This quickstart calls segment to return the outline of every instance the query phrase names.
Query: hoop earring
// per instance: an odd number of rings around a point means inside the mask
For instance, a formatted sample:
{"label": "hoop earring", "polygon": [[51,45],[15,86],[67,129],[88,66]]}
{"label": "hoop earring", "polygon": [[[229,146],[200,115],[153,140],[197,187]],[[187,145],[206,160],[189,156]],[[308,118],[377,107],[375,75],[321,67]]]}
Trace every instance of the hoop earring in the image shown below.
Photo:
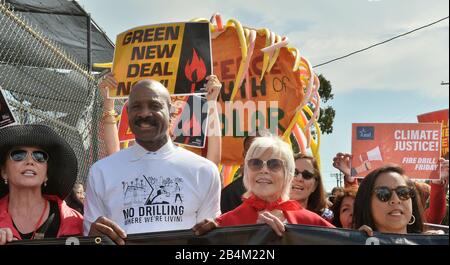
{"label": "hoop earring", "polygon": [[413,220],[409,222],[408,225],[411,225],[415,223],[416,219],[414,215],[412,215],[411,219]]}

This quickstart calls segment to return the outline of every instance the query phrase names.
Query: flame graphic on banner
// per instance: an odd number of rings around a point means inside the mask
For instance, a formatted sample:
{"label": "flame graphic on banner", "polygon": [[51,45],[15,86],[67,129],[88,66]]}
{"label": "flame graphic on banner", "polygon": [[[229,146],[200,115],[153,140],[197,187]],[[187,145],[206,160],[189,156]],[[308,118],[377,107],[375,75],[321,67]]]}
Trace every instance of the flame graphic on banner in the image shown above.
{"label": "flame graphic on banner", "polygon": [[206,75],[206,67],[204,61],[199,57],[198,57],[197,53],[194,48],[193,51],[193,55],[190,63],[188,60],[188,62],[185,66],[185,75],[187,79],[194,83],[191,86],[191,93],[195,92],[196,83],[204,79]]}

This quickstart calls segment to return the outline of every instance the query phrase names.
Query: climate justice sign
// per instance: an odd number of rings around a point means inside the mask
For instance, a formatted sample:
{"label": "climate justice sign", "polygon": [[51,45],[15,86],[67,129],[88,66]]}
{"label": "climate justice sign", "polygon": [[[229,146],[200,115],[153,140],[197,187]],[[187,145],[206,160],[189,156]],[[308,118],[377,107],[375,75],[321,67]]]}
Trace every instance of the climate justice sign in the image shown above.
{"label": "climate justice sign", "polygon": [[407,176],[414,179],[439,179],[439,161],[441,149],[441,124],[433,123],[409,123],[403,124],[362,123],[358,124],[352,124],[352,176],[363,177],[373,170],[385,164],[392,163],[399,165],[405,170]]}
{"label": "climate justice sign", "polygon": [[171,23],[165,24],[142,26],[125,31],[117,36],[113,67],[113,73],[118,82],[118,87],[109,89],[108,98],[127,98],[131,88],[137,81],[145,79],[153,79],[162,83],[171,93],[180,95],[205,92],[201,89],[206,85],[206,77],[212,73],[210,32],[208,23]]}

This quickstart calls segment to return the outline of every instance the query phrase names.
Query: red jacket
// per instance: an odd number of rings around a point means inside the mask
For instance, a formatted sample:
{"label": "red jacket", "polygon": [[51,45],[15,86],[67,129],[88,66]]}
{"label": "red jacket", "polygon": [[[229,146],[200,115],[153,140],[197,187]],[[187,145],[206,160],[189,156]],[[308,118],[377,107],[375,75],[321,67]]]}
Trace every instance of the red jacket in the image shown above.
{"label": "red jacket", "polygon": [[[57,202],[60,214],[60,226],[58,232],[57,237],[72,236],[83,236],[83,217],[80,213],[75,210],[71,208],[63,201],[56,196],[50,195],[44,195],[44,199],[45,198],[50,201],[55,201]],[[11,228],[14,237],[20,240],[22,239],[19,233],[15,228],[11,217],[8,212],[8,195],[0,199],[0,228]]]}
{"label": "red jacket", "polygon": [[441,224],[446,214],[446,197],[445,186],[441,184],[436,184],[432,183],[430,184],[431,188],[429,202],[429,207],[425,211],[425,222],[436,224]]}
{"label": "red jacket", "polygon": [[[248,200],[244,200],[242,204],[233,210],[219,216],[215,221],[221,226],[226,226],[249,225],[256,224],[258,215],[258,212],[262,209],[253,206],[252,203],[248,203]],[[288,201],[283,203],[287,203],[290,205],[286,207],[277,208],[283,211],[283,213],[286,219],[289,224],[297,224],[319,226],[329,227],[334,228],[334,226],[321,217],[315,213],[301,207],[299,203],[295,201]]]}

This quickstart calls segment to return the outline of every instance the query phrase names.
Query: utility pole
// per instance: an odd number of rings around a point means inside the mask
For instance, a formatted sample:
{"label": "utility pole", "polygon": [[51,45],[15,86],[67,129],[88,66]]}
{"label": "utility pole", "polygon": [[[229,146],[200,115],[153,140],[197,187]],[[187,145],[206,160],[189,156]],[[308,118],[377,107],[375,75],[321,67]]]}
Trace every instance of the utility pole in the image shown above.
{"label": "utility pole", "polygon": [[341,172],[337,173],[332,173],[329,175],[333,178],[336,178],[336,187],[342,187],[342,178],[343,176]]}

